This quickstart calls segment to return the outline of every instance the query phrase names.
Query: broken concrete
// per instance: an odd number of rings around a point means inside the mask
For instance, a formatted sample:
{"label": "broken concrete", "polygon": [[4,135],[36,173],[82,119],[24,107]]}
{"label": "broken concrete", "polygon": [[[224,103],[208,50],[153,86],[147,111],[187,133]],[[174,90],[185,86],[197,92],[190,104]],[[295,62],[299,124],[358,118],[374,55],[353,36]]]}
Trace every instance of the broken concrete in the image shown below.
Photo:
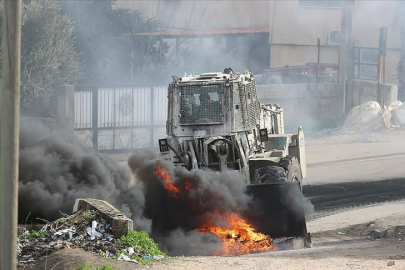
{"label": "broken concrete", "polygon": [[112,234],[117,240],[122,236],[126,235],[129,231],[133,229],[133,221],[128,218],[117,209],[110,204],[102,200],[92,199],[76,199],[75,204],[73,208],[74,213],[80,210],[84,211],[89,210],[95,210],[99,211],[101,216],[106,222],[106,223],[111,225]]}

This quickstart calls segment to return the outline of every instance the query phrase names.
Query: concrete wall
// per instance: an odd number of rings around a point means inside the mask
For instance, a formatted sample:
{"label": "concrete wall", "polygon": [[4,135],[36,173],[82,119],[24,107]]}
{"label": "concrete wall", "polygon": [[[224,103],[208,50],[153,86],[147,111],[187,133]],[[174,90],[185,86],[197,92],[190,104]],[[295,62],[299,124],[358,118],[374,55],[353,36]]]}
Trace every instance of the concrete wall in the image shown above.
{"label": "concrete wall", "polygon": [[[287,65],[309,62],[316,62],[317,56],[317,46],[316,48],[317,36],[321,41],[321,62],[328,63],[338,63],[338,46],[334,46],[328,45],[327,38],[330,30],[339,30],[341,27],[341,8],[326,8],[306,7],[300,6],[300,0],[292,0],[290,1],[272,1],[273,5],[270,6],[270,28],[271,58],[270,67],[281,67]],[[399,50],[400,46],[399,21],[400,21],[399,6],[399,1],[355,1],[355,8],[353,12],[353,46],[374,48],[378,47],[379,33],[379,28],[383,26],[387,26],[387,49],[386,72],[386,83],[397,84],[396,69],[400,56]]]}
{"label": "concrete wall", "polygon": [[[374,82],[359,80],[353,80],[352,84],[353,84],[352,102],[351,107],[357,106],[368,101],[376,101],[381,102],[381,97],[378,92],[378,85]],[[394,101],[398,101],[398,87],[395,85],[387,84],[384,88],[384,101],[383,105],[388,106]]]}

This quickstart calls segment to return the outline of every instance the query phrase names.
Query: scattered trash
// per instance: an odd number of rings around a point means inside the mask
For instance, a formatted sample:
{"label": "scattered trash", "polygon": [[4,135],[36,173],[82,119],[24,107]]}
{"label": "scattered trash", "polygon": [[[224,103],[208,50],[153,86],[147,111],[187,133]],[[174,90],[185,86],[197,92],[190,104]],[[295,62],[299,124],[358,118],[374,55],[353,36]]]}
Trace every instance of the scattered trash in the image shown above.
{"label": "scattered trash", "polygon": [[395,265],[395,261],[388,261],[387,266],[394,266]]}
{"label": "scattered trash", "polygon": [[28,268],[41,258],[54,252],[66,248],[80,248],[107,258],[115,258],[119,260],[141,264],[149,264],[155,261],[164,259],[167,255],[160,251],[157,245],[149,236],[146,232],[139,232],[131,231],[125,236],[120,239],[115,239],[112,233],[111,224],[107,224],[100,216],[97,211],[91,210],[86,211],[79,211],[72,215],[62,214],[63,218],[51,222],[44,220],[45,224],[39,231],[32,230],[30,231],[24,226],[19,227],[18,240],[17,244],[18,264],[19,268]]}
{"label": "scattered trash", "polygon": [[92,241],[93,240],[97,237],[97,238],[101,238],[103,235],[99,232],[96,231],[97,223],[97,221],[92,221],[92,227],[87,227],[87,233],[90,237]]}
{"label": "scattered trash", "polygon": [[63,218],[50,222],[43,220],[46,224],[38,231],[33,230],[29,231],[26,227],[19,227],[17,247],[18,261],[18,266],[24,268],[34,264],[40,258],[53,252],[66,248],[81,248],[85,250],[99,255],[105,257],[115,258],[119,255],[117,259],[137,263],[141,263],[135,259],[160,260],[166,257],[165,256],[144,250],[140,250],[135,246],[123,245],[121,240],[113,238],[111,226],[98,216],[97,211],[89,210],[91,211],[80,211],[72,215],[63,214]]}
{"label": "scattered trash", "polygon": [[139,264],[139,262],[137,260],[129,258],[128,256],[122,253],[121,253],[119,257],[116,259],[122,261],[133,262]]}
{"label": "scattered trash", "polygon": [[347,233],[341,232],[337,232],[338,235],[345,235]]}

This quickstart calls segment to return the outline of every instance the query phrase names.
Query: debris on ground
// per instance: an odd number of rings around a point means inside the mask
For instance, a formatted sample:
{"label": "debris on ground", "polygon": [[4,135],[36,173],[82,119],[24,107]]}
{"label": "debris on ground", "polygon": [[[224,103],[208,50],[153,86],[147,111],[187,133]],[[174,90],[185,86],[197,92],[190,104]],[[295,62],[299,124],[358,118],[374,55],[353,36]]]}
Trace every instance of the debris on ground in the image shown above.
{"label": "debris on ground", "polygon": [[85,211],[79,211],[72,215],[65,215],[59,219],[52,222],[48,222],[38,231],[32,230],[31,232],[24,227],[19,227],[18,248],[18,267],[21,268],[34,264],[40,257],[48,255],[55,251],[63,249],[68,249],[81,248],[87,251],[104,257],[124,260],[144,264],[149,264],[153,262],[167,257],[167,255],[159,250],[158,246],[149,236],[146,232],[129,231],[127,235],[117,239],[111,234],[112,230],[111,225],[106,222],[101,216],[99,212],[94,210],[89,210]]}
{"label": "debris on ground", "polygon": [[115,238],[119,238],[125,235],[133,229],[133,221],[127,217],[117,209],[113,206],[107,202],[102,200],[87,198],[83,199],[76,199],[73,209],[73,213],[82,210],[82,211],[93,210],[100,212],[100,217],[108,224],[110,224],[112,229],[111,233]]}

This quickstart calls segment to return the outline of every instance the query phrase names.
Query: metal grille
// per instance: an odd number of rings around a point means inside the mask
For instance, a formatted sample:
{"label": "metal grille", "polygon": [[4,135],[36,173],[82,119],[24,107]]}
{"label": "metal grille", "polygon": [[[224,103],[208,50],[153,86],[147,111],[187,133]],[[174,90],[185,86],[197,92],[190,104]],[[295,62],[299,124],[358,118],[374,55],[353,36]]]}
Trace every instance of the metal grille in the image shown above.
{"label": "metal grille", "polygon": [[[243,103],[241,103],[240,94],[240,92],[234,90],[233,93],[233,98],[234,118],[234,131],[243,131],[245,130],[242,113],[243,107],[242,109]],[[234,83],[234,88],[238,89],[238,84]]]}
{"label": "metal grille", "polygon": [[246,86],[248,89],[250,97],[248,108],[250,125],[250,128],[254,128],[257,122],[257,118],[258,120],[260,116],[260,103],[257,99],[257,94],[255,90],[255,83],[254,81],[246,85]]}
{"label": "metal grille", "polygon": [[258,119],[260,114],[260,103],[257,99],[257,94],[255,90],[255,86],[254,82],[244,83],[241,82],[239,85],[241,101],[241,111],[245,129],[253,129],[256,124],[256,119]]}
{"label": "metal grille", "polygon": [[245,86],[241,81],[239,84],[240,108],[240,112],[241,111],[243,125],[245,130],[250,129],[248,122],[248,118],[247,109],[246,105],[247,105],[246,101],[247,97]]}
{"label": "metal grille", "polygon": [[246,90],[248,97],[248,114],[249,118],[250,128],[251,129],[255,127],[257,121],[255,120],[259,118],[260,110],[260,103],[257,99],[257,94],[255,90],[255,86],[254,81],[250,83],[246,84]]}
{"label": "metal grille", "polygon": [[203,124],[222,123],[222,106],[221,85],[195,85],[183,86],[180,88],[181,92],[180,105],[180,116],[181,114],[180,123],[183,124]]}
{"label": "metal grille", "polygon": [[165,123],[167,111],[167,88],[164,86],[142,85],[104,86],[98,85],[76,85],[74,97],[75,99],[75,135],[86,145],[100,151],[119,153],[120,152],[131,152],[134,148],[153,147],[157,147],[158,138],[165,137]]}

